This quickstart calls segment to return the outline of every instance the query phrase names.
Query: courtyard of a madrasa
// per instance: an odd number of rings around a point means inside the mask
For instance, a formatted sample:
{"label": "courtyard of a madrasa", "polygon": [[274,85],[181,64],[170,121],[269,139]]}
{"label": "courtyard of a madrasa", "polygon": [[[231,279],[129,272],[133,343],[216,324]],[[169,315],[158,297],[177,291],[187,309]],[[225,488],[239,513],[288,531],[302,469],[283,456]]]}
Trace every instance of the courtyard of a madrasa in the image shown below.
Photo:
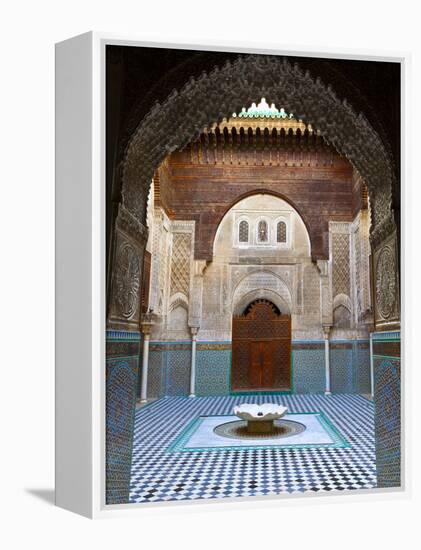
{"label": "courtyard of a madrasa", "polygon": [[[127,147],[121,187],[110,189],[108,284],[107,291],[107,503],[135,503],[349,491],[400,486],[400,338],[398,230],[391,207],[391,195],[378,177],[385,156],[366,122],[327,91],[309,123],[294,112],[317,103],[317,88],[303,72],[300,88],[286,87],[285,104],[272,100],[271,87],[276,75],[262,86],[261,74],[291,74],[288,63],[247,56],[224,68],[234,84],[246,70],[254,92],[264,92],[248,101],[229,95],[236,107],[215,117],[203,87],[221,73],[203,74],[196,90],[194,79],[158,107],[150,110]],[[296,99],[308,88],[309,97],[303,105]],[[334,120],[341,132],[332,136]],[[376,155],[376,170],[369,164]],[[222,88],[229,81],[221,77]]]}

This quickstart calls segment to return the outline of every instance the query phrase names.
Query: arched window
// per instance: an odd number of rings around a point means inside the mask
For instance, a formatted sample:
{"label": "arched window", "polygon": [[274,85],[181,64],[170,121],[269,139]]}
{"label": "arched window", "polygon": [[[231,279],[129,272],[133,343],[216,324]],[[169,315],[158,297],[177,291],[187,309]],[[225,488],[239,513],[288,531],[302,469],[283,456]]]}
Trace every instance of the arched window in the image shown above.
{"label": "arched window", "polygon": [[249,240],[249,225],[247,221],[243,220],[242,220],[239,225],[239,230],[238,236],[240,244],[241,243],[247,243]]}
{"label": "arched window", "polygon": [[258,230],[257,235],[259,243],[260,242],[267,242],[268,240],[268,226],[266,221],[264,220],[260,220],[258,224]]}
{"label": "arched window", "polygon": [[277,242],[280,243],[285,243],[287,242],[286,223],[282,221],[281,221],[277,223]]}

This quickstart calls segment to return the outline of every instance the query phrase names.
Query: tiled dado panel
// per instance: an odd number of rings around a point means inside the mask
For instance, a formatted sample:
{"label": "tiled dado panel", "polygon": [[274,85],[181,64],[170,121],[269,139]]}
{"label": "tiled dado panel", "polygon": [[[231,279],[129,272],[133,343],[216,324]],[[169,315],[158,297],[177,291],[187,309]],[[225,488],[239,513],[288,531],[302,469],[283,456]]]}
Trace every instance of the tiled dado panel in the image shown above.
{"label": "tiled dado panel", "polygon": [[171,396],[189,395],[191,361],[191,348],[190,346],[182,350],[168,350],[166,355],[167,359],[166,374],[166,395]]}
{"label": "tiled dado panel", "polygon": [[331,391],[334,393],[370,393],[370,368],[369,345],[369,341],[338,342],[330,341],[330,348]]}
{"label": "tiled dado panel", "polygon": [[117,331],[107,331],[106,340],[106,481],[106,504],[124,503],[128,501],[131,463],[133,429],[139,361],[140,333]]}
{"label": "tiled dado panel", "polygon": [[375,387],[374,398],[375,408],[376,464],[379,487],[399,487],[401,483],[401,388],[400,332],[395,332],[373,334],[374,383]]}
{"label": "tiled dado panel", "polygon": [[292,345],[293,361],[293,385],[292,389],[294,393],[321,393],[325,391],[325,370],[324,343],[316,342],[311,342],[305,343],[297,342]]}
{"label": "tiled dado panel", "polygon": [[356,393],[363,394],[369,394],[371,391],[370,362],[370,356],[369,341],[364,342],[358,342],[354,349],[354,353],[356,364],[360,367],[356,369],[355,387]]}
{"label": "tiled dado panel", "polygon": [[[149,356],[148,381],[148,398],[156,398],[166,396],[189,395],[191,359],[191,342],[151,342]],[[231,343],[210,343],[198,342],[196,356],[196,394],[201,396],[212,395],[229,395],[229,381],[231,362]]]}
{"label": "tiled dado panel", "polygon": [[157,398],[165,396],[184,396],[189,394],[191,359],[191,342],[150,342],[148,376],[147,392],[148,398]]}
{"label": "tiled dado panel", "polygon": [[[190,378],[191,342],[151,342],[149,356],[148,383],[148,398],[157,398],[165,396],[188,395]],[[370,393],[369,342],[359,341],[350,343],[331,343],[330,359],[331,363],[331,379],[332,391],[336,393]],[[196,392],[197,396],[230,395],[231,342],[198,342],[196,361]],[[293,342],[292,351],[292,392],[297,393],[321,393],[325,391],[324,341],[314,342]]]}
{"label": "tiled dado panel", "polygon": [[147,395],[148,399],[156,399],[165,396],[165,377],[166,355],[162,350],[153,348],[149,352],[148,376],[147,385]]}
{"label": "tiled dado panel", "polygon": [[231,351],[231,343],[198,343],[196,361],[196,394],[199,396],[209,396],[228,395],[230,392]]}
{"label": "tiled dado panel", "polygon": [[[370,393],[370,370],[369,341],[341,342],[330,341],[329,345],[330,353],[331,392],[336,393]],[[320,393],[325,391],[325,354],[323,341],[301,342],[293,342],[293,393]]]}
{"label": "tiled dado panel", "polygon": [[331,389],[332,393],[352,393],[355,391],[354,376],[354,371],[357,367],[353,362],[353,343],[336,343],[330,342],[330,362],[331,384]]}

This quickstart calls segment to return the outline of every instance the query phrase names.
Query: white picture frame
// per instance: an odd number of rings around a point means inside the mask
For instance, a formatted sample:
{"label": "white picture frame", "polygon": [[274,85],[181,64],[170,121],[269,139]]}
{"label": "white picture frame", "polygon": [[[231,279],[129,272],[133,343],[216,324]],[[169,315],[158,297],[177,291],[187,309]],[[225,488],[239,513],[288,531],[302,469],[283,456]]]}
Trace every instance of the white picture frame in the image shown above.
{"label": "white picture frame", "polygon": [[[149,506],[180,506],[176,503],[106,505],[105,499],[105,207],[105,46],[118,45],[175,48],[303,56],[400,62],[402,69],[402,143],[405,144],[405,133],[408,54],[385,55],[380,52],[324,51],[306,50],[295,47],[263,44],[257,48],[243,44],[224,42],[201,44],[167,44],[150,42],[110,34],[90,32],[56,44],[56,505],[91,518],[108,517],[125,514],[135,514]],[[361,492],[346,496],[334,496],[338,500],[353,498],[357,501],[378,498],[378,492],[387,492],[390,499],[400,497],[397,493],[408,492],[407,470],[404,466],[402,488]],[[402,393],[402,425],[405,426],[406,397]],[[405,431],[402,430],[403,465],[406,463],[405,445]],[[280,497],[265,499],[264,505],[277,504]],[[406,184],[406,166],[403,162],[402,189]],[[229,499],[219,506],[235,506],[237,501]],[[403,392],[406,386],[405,364],[402,370]],[[314,496],[315,501],[324,497]],[[402,336],[405,329],[402,322]]]}

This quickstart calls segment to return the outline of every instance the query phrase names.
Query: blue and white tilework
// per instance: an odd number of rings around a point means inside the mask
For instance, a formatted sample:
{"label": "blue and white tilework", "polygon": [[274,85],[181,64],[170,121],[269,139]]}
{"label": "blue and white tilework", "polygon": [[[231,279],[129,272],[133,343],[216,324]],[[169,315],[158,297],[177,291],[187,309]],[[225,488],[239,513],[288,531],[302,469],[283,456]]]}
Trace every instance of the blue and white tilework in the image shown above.
{"label": "blue and white tilework", "polygon": [[325,354],[324,349],[298,349],[293,351],[293,393],[323,393],[325,390]]}
{"label": "blue and white tilework", "polygon": [[198,350],[196,358],[196,394],[199,396],[214,395],[228,395],[230,390],[231,350],[216,350],[211,349],[207,350]]}
{"label": "blue and white tilework", "polygon": [[[178,500],[211,499],[216,498],[273,495],[292,493],[341,491],[376,487],[374,437],[374,411],[372,402],[358,395],[287,395],[204,397],[191,398],[179,397],[164,398],[138,410],[136,414],[130,492],[130,502],[135,503]],[[322,412],[349,443],[349,448],[274,448],[215,450],[196,452],[171,452],[171,447],[189,423],[200,416],[232,414],[234,405],[246,402],[262,403],[268,401],[286,405],[291,413]]]}
{"label": "blue and white tilework", "polygon": [[330,353],[331,391],[335,393],[353,393],[355,385],[354,381],[356,369],[354,368],[353,361],[353,351],[352,347],[345,349],[334,349],[332,345]]}

